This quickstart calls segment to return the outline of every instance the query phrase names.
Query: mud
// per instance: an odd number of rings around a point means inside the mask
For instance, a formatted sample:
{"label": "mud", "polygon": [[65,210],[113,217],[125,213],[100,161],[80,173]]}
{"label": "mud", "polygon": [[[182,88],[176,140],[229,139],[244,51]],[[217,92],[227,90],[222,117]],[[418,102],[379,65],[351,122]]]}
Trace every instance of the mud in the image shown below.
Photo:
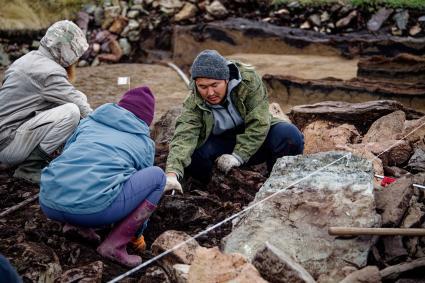
{"label": "mud", "polygon": [[[20,209],[0,219],[0,250],[12,263],[23,277],[25,282],[36,282],[53,268],[60,269],[57,273],[57,282],[61,280],[59,276],[69,269],[82,268],[98,260],[104,262],[102,281],[109,281],[129,269],[102,258],[96,251],[97,244],[88,242],[72,234],[63,235],[62,230],[62,223],[49,220],[43,215],[37,201]],[[191,178],[184,183],[185,192],[184,196],[176,195],[165,195],[162,199],[157,210],[151,217],[145,236],[148,247],[141,255],[145,260],[151,258],[150,244],[162,233],[171,229],[183,231],[194,236],[208,227],[238,212],[252,200],[258,190],[266,179],[266,172],[257,166],[256,171],[262,171],[264,175],[254,172],[254,168],[245,168],[245,170],[232,170],[227,177],[214,170],[212,181],[206,186]],[[11,177],[12,171],[2,171],[0,179],[0,212],[38,193],[38,187]],[[221,239],[231,232],[231,221],[196,239],[204,247],[219,246]],[[156,278],[150,274],[146,275],[144,269],[129,277],[135,280],[143,279],[147,282],[162,282],[163,278]],[[163,167],[165,159],[160,156],[166,156],[168,149],[163,147],[157,151],[156,164]],[[112,227],[103,227],[97,231],[104,238]],[[135,252],[130,247],[129,252]]]}

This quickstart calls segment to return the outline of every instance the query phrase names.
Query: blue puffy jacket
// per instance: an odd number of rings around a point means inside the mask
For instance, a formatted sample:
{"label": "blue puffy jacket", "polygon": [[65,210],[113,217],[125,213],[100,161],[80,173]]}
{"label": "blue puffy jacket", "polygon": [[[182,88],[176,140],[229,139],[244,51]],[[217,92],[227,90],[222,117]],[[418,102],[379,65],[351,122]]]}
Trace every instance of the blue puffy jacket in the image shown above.
{"label": "blue puffy jacket", "polygon": [[63,153],[55,159],[42,172],[40,188],[40,202],[44,205],[57,210],[75,214],[86,214],[95,213],[103,210],[111,204],[120,192],[125,181],[137,171],[153,165],[154,157],[154,143],[149,136],[149,128],[146,123],[138,118],[132,113],[116,104],[109,103],[101,106],[80,123],[76,130],[66,143]]}

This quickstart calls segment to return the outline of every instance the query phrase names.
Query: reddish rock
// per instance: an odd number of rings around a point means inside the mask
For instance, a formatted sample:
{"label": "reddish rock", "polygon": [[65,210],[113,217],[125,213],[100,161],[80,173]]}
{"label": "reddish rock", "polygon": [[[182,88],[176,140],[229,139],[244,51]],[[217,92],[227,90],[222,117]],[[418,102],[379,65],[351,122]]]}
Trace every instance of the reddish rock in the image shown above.
{"label": "reddish rock", "polygon": [[222,254],[217,247],[209,249],[201,247],[197,249],[195,258],[190,268],[188,283],[209,282],[223,283],[228,281],[243,283],[264,283],[268,282],[262,278],[254,266],[248,262],[246,258],[239,254],[234,253],[230,254]]}
{"label": "reddish rock", "polygon": [[409,206],[411,199],[413,195],[413,182],[412,177],[404,177],[399,179],[395,182],[384,188],[378,191],[375,190],[375,200],[377,211],[381,213],[382,221],[382,227],[399,227],[400,224]]}
{"label": "reddish rock", "polygon": [[379,142],[390,140],[395,140],[400,139],[404,129],[404,124],[406,119],[404,111],[396,111],[380,118],[373,123],[366,134],[362,139],[362,143]]}

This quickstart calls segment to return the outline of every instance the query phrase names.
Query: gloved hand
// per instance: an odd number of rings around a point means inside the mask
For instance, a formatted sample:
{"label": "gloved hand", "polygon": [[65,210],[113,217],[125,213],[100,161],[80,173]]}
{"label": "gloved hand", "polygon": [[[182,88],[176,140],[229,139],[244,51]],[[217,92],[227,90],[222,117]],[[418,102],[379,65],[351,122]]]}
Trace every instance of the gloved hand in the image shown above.
{"label": "gloved hand", "polygon": [[164,192],[173,191],[173,190],[179,192],[177,193],[183,194],[183,190],[181,185],[177,179],[177,176],[173,173],[168,173],[166,179],[166,184],[164,190]]}
{"label": "gloved hand", "polygon": [[230,154],[222,154],[217,160],[217,165],[219,170],[225,173],[228,173],[232,167],[238,167],[242,164],[241,163],[237,158]]}

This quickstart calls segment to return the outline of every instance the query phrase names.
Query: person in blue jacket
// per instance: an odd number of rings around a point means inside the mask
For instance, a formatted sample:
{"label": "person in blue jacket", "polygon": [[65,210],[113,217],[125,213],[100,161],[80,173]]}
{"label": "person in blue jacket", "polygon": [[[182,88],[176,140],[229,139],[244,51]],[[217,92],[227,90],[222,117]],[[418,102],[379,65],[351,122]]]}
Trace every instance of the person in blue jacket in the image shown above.
{"label": "person in blue jacket", "polygon": [[126,246],[147,220],[155,209],[163,193],[166,181],[165,175],[162,169],[153,165],[154,159],[154,144],[149,135],[149,126],[153,120],[155,99],[148,87],[140,87],[127,91],[118,104],[112,103],[102,105],[82,121],[65,145],[63,153],[53,161],[42,171],[39,200],[41,208],[48,218],[65,223],[64,230],[77,229],[81,235],[93,239],[101,239],[92,229],[97,227],[119,222],[97,249],[101,255],[130,267],[139,265],[142,260],[138,255],[129,255],[126,250]]}

